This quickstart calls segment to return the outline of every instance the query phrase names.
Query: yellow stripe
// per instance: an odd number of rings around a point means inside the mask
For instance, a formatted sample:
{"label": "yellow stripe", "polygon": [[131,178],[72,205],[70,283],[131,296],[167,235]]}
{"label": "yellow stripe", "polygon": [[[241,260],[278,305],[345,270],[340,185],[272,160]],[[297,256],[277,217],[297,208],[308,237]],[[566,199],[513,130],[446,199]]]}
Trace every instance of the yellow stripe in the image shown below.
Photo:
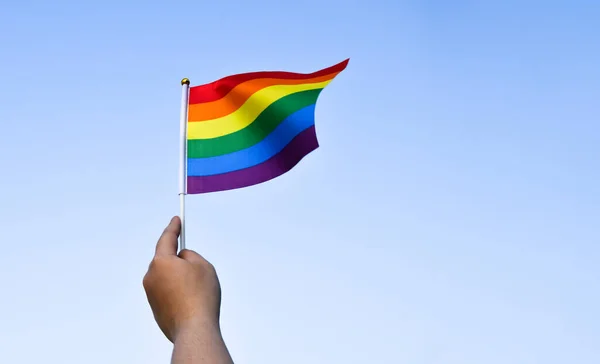
{"label": "yellow stripe", "polygon": [[277,100],[293,93],[315,89],[323,88],[332,81],[330,80],[322,82],[296,85],[277,85],[264,88],[255,93],[240,107],[235,111],[225,116],[215,119],[193,122],[195,121],[188,122],[188,139],[209,139],[223,136],[241,130],[249,125],[271,104]]}

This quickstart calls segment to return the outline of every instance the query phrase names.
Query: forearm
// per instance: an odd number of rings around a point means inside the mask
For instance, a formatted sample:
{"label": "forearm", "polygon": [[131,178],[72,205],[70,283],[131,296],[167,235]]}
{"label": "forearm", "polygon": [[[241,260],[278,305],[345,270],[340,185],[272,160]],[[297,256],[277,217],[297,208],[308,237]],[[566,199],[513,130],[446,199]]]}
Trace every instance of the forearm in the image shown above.
{"label": "forearm", "polygon": [[218,324],[198,324],[182,330],[177,335],[175,339],[172,360],[171,364],[233,364],[233,361],[229,353],[222,337],[220,329]]}

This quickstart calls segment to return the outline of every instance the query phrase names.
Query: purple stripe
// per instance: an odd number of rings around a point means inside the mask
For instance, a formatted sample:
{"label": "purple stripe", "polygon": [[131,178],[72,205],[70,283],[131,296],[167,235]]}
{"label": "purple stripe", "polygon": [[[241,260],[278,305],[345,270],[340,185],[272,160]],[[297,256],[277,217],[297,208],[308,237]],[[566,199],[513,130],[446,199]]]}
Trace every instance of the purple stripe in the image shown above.
{"label": "purple stripe", "polygon": [[265,182],[282,175],[290,170],[294,167],[308,154],[318,148],[318,143],[314,125],[299,134],[279,153],[263,163],[244,169],[222,174],[207,176],[193,176],[187,178],[187,194],[196,194],[236,189],[250,186]]}

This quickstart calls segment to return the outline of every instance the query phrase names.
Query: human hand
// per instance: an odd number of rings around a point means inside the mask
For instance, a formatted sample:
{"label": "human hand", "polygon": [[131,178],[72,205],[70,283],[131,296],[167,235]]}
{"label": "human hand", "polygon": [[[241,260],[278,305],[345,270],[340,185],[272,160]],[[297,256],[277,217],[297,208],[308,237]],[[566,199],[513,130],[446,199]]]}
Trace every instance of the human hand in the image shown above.
{"label": "human hand", "polygon": [[214,267],[206,260],[196,252],[189,250],[183,250],[177,256],[177,242],[181,229],[181,220],[175,216],[162,234],[156,246],[155,255],[143,280],[144,287],[157,324],[169,340],[174,343],[180,333],[192,331],[219,330],[219,323],[221,296],[220,284]]}

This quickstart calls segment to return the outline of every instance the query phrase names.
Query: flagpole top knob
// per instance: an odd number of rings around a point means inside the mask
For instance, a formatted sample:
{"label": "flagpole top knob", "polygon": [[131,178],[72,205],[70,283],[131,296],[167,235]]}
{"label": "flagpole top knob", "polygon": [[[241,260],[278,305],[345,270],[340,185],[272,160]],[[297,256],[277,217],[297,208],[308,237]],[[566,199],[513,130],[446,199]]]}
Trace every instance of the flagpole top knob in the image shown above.
{"label": "flagpole top knob", "polygon": [[182,86],[184,85],[188,85],[190,84],[190,80],[188,78],[184,78],[181,80],[181,84]]}

